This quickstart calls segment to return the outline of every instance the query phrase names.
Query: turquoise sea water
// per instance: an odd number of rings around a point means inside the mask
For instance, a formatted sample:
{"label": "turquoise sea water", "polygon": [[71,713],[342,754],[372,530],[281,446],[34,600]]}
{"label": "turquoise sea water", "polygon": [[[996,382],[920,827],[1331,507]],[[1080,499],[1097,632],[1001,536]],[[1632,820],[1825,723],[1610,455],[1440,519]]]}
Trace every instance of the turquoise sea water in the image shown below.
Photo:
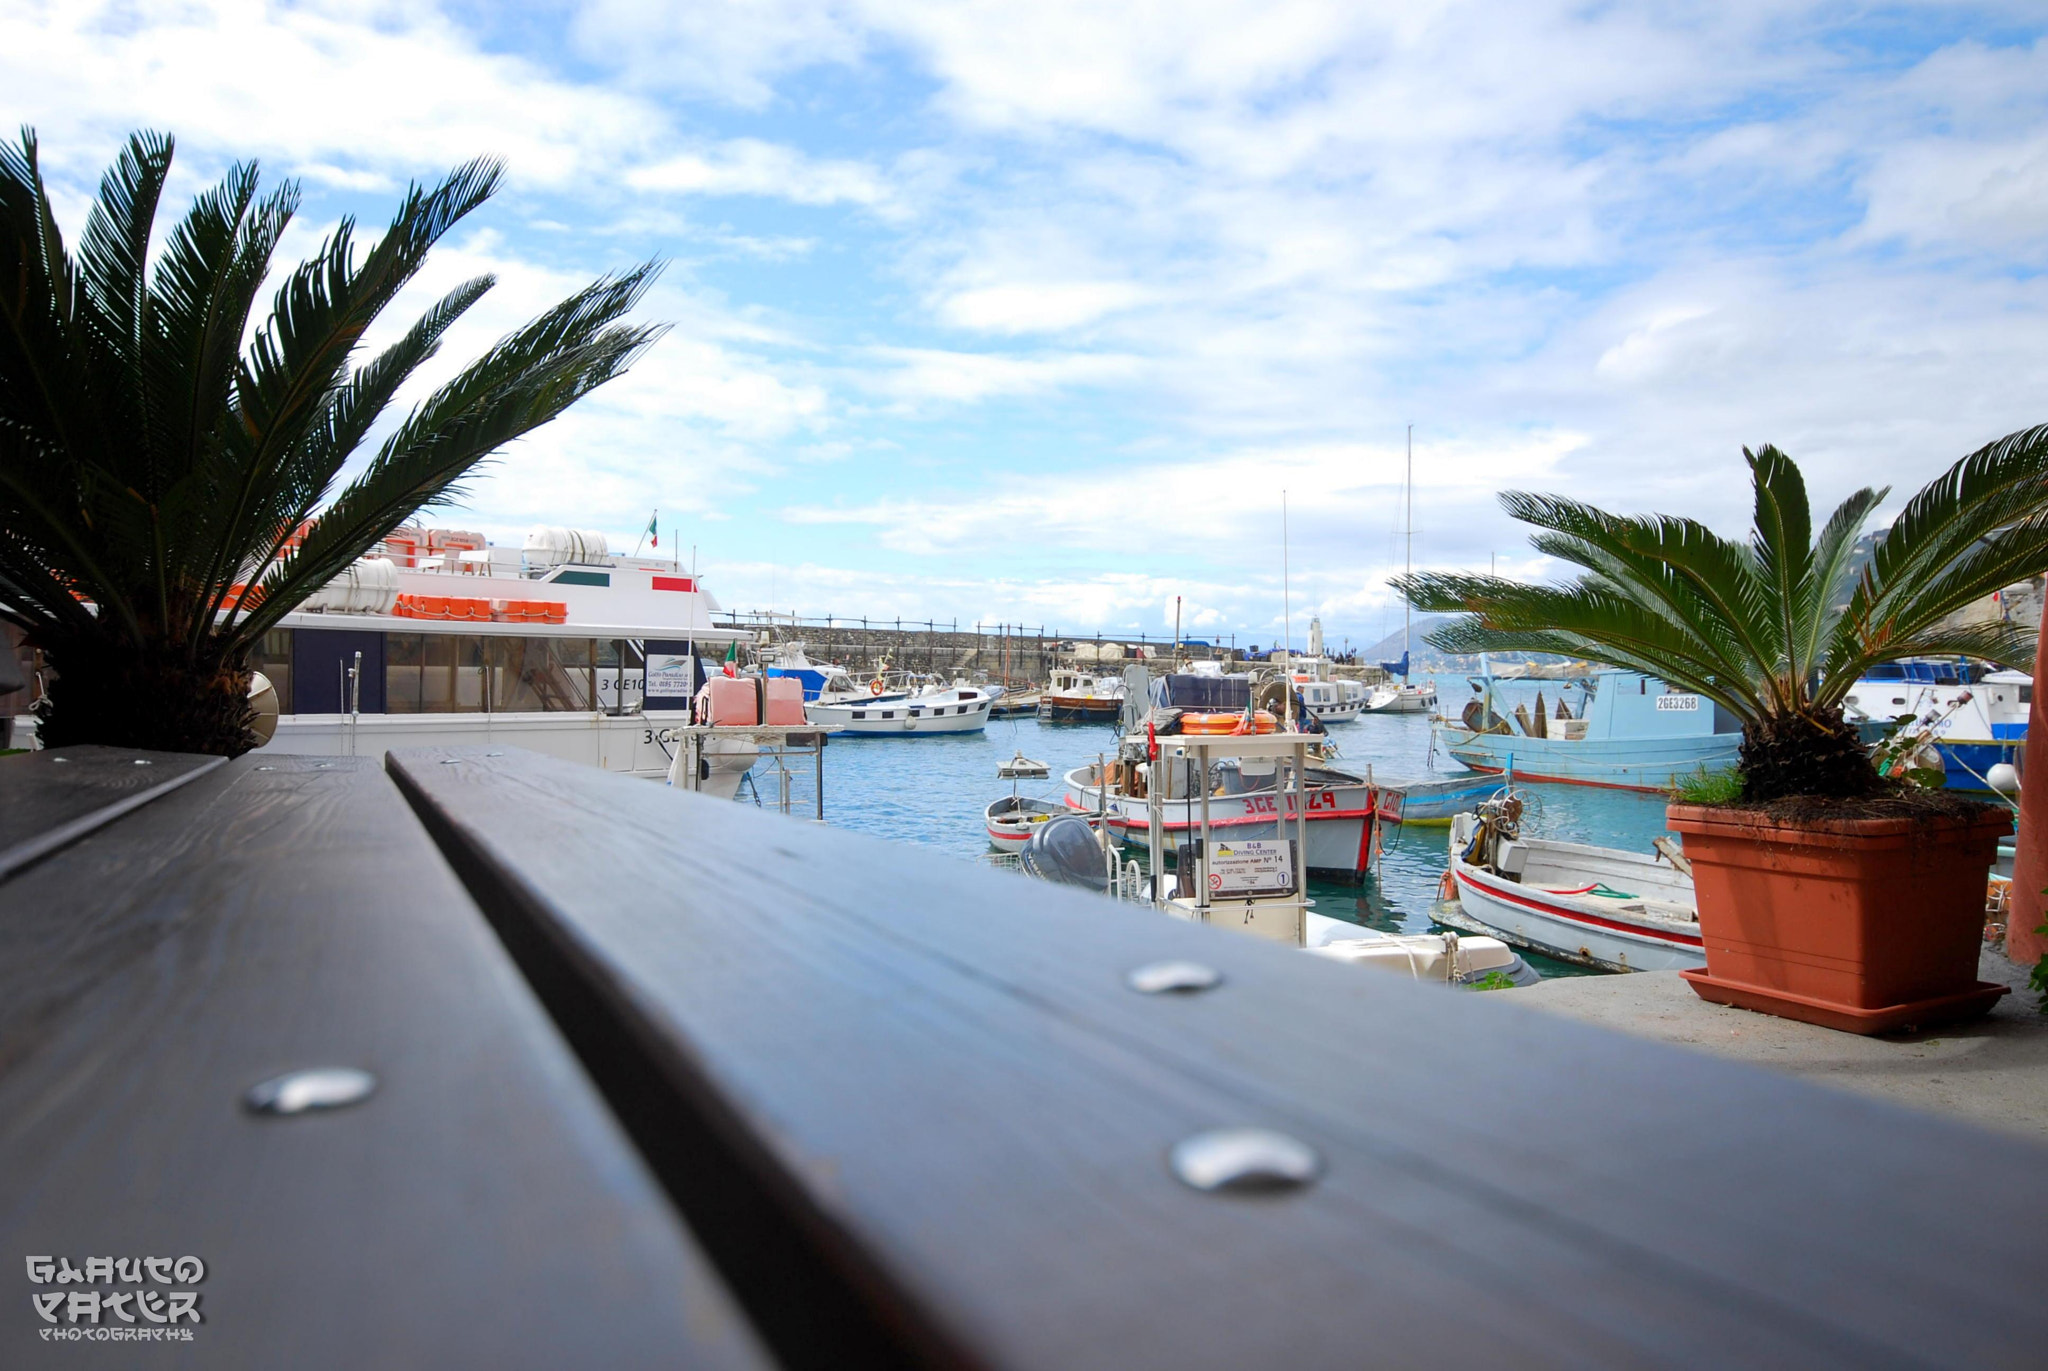
{"label": "turquoise sea water", "polygon": [[[1049,779],[1019,783],[1020,794],[1059,798],[1064,773],[1114,749],[1116,731],[1109,725],[1053,724],[1027,718],[991,721],[985,733],[909,738],[834,738],[825,752],[826,821],[895,841],[919,844],[971,861],[989,852],[982,814],[990,800],[1010,792],[1010,782],[997,780],[996,768],[1016,751],[1052,765]],[[1319,913],[1387,931],[1426,931],[1447,860],[1445,827],[1390,828],[1379,870],[1360,887],[1315,882],[1311,891]],[[1553,784],[1525,785],[1525,831],[1550,838],[1647,851],[1651,839],[1665,831],[1661,795]],[[1330,726],[1344,765],[1390,780],[1469,772],[1445,757],[1431,768],[1429,719],[1425,716],[1364,716],[1355,722]],[[1446,678],[1438,686],[1445,701],[1460,701],[1470,690],[1463,678]],[[1535,698],[1537,684],[1503,685],[1508,701]],[[1532,958],[1545,975],[1576,973],[1578,969]],[[772,804],[775,787],[763,768],[755,772],[761,790]],[[1547,702],[1557,696],[1556,683],[1541,683]],[[807,798],[810,778],[804,775],[799,788]]]}

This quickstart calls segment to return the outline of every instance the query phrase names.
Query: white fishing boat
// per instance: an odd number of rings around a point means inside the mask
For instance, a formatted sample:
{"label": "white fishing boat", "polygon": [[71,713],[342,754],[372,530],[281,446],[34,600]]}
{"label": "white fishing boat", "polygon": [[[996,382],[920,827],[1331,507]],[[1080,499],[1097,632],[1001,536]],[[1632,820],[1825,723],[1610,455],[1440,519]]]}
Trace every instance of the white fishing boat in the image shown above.
{"label": "white fishing boat", "polygon": [[1320,622],[1312,622],[1310,640],[1312,657],[1292,663],[1289,677],[1302,707],[1323,724],[1352,722],[1357,719],[1365,703],[1362,688],[1355,694],[1344,689],[1349,683],[1332,678],[1329,674],[1331,664],[1320,655]]}
{"label": "white fishing boat", "polygon": [[933,685],[918,693],[891,698],[851,699],[835,703],[815,702],[805,705],[805,717],[834,737],[905,737],[974,732],[985,729],[995,696],[983,687]]}
{"label": "white fishing boat", "polygon": [[1039,712],[1046,720],[1054,722],[1106,722],[1115,720],[1121,712],[1125,696],[1125,683],[1121,676],[1095,674],[1072,668],[1060,668],[1052,671],[1047,685],[1040,694]]}
{"label": "white fishing boat", "polygon": [[[658,779],[669,775],[693,697],[732,645],[750,635],[712,623],[717,604],[693,575],[668,560],[610,555],[602,535],[558,528],[535,528],[520,549],[494,546],[477,533],[406,526],[279,622],[258,644],[250,664],[270,682],[278,711],[277,728],[263,750],[280,753],[376,756],[391,748],[508,744],[614,771]],[[730,798],[756,759],[751,746],[734,742],[713,750],[705,790]]]}
{"label": "white fishing boat", "polygon": [[[1308,869],[1320,877],[1357,883],[1369,872],[1376,853],[1374,788],[1369,777],[1329,762],[1321,735],[1274,731],[1282,722],[1266,710],[1254,710],[1253,683],[1248,678],[1185,674],[1148,681],[1143,667],[1132,667],[1129,675],[1139,679],[1115,759],[1085,765],[1067,773],[1065,802],[1070,811],[1105,814],[1109,832],[1131,846],[1144,843],[1154,810],[1169,836],[1198,832],[1206,815],[1216,831],[1247,840],[1273,837],[1295,803],[1306,805]],[[1209,732],[1183,738],[1182,731],[1223,729],[1248,716],[1269,738],[1303,740],[1310,762],[1300,800],[1276,790],[1277,765],[1270,757],[1232,755],[1221,749],[1205,767],[1188,752],[1175,761],[1160,760],[1155,751],[1169,743],[1228,742],[1227,733]],[[1276,680],[1263,688],[1275,697],[1285,693]],[[1137,704],[1148,692],[1152,704],[1149,712]]]}
{"label": "white fishing boat", "polygon": [[[1222,762],[1242,767],[1261,761],[1273,764],[1281,809],[1292,818],[1277,826],[1270,839],[1216,831],[1213,807],[1205,805],[1192,835],[1173,834],[1164,823],[1165,800],[1151,798],[1147,840],[1151,879],[1143,888],[1157,908],[1176,917],[1230,929],[1299,947],[1318,956],[1434,981],[1465,985],[1491,976],[1518,985],[1538,978],[1502,941],[1492,936],[1462,937],[1457,933],[1392,934],[1320,915],[1308,893],[1312,844],[1307,797],[1316,769],[1309,756],[1312,735],[1291,733],[1260,736],[1174,738],[1162,744],[1159,760],[1170,767],[1192,761],[1199,770]],[[1173,880],[1163,879],[1172,853]]]}
{"label": "white fishing boat", "polygon": [[1436,921],[1490,935],[1565,961],[1617,972],[1692,969],[1706,966],[1691,877],[1678,846],[1660,837],[1653,855],[1519,836],[1520,801],[1509,795],[1453,819],[1449,841],[1450,875],[1458,901],[1438,907]]}
{"label": "white fishing boat", "polygon": [[1302,705],[1312,715],[1325,724],[1351,722],[1357,718],[1362,706],[1346,699],[1337,681],[1320,681],[1297,674],[1294,678],[1295,686]]}
{"label": "white fishing boat", "polygon": [[[1125,861],[1077,814],[1049,819],[1034,832],[1017,859],[1021,870],[1035,877],[1149,905],[1176,918],[1219,926],[1289,944],[1321,957],[1423,980],[1459,985],[1527,985],[1541,977],[1501,941],[1490,936],[1467,937],[1455,932],[1408,934],[1389,933],[1317,914],[1305,892],[1307,871],[1301,864],[1301,823],[1290,838],[1249,840],[1197,831],[1190,841],[1177,841],[1175,868],[1161,881],[1149,877],[1135,860]],[[1304,734],[1177,740],[1169,751],[1185,746],[1306,767]],[[1193,964],[1166,962],[1134,972],[1132,986],[1145,991],[1194,988],[1211,983],[1214,973]],[[1166,869],[1165,829],[1153,826],[1150,853],[1152,870]]]}

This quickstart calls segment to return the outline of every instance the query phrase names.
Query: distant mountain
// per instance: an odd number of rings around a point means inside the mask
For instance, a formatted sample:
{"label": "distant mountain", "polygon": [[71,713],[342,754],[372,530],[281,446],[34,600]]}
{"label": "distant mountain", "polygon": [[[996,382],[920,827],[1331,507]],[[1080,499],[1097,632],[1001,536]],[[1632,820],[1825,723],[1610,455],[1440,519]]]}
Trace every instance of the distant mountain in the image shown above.
{"label": "distant mountain", "polygon": [[[1423,641],[1425,635],[1447,622],[1453,615],[1419,615],[1414,619],[1411,629],[1410,652],[1418,660],[1425,654],[1434,655],[1436,650]],[[1359,649],[1359,661],[1373,663],[1398,661],[1402,653],[1403,633],[1397,630],[1375,644]]]}

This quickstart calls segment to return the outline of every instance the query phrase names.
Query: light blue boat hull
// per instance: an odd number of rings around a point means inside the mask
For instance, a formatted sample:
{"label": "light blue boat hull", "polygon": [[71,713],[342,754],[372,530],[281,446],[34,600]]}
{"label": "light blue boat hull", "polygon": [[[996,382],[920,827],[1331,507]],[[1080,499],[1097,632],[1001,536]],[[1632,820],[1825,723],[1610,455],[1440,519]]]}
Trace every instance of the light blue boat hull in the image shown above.
{"label": "light blue boat hull", "polygon": [[1502,781],[1486,775],[1466,775],[1407,782],[1386,782],[1378,784],[1380,811],[1385,822],[1392,824],[1448,824],[1455,814],[1475,809],[1501,789]]}
{"label": "light blue boat hull", "polygon": [[1451,726],[1438,726],[1437,746],[1471,770],[1494,774],[1511,772],[1516,780],[1547,781],[1646,791],[1669,790],[1682,778],[1697,774],[1703,768],[1711,774],[1736,765],[1741,735],[1728,733],[1668,737],[1568,741],[1499,734],[1477,734]]}

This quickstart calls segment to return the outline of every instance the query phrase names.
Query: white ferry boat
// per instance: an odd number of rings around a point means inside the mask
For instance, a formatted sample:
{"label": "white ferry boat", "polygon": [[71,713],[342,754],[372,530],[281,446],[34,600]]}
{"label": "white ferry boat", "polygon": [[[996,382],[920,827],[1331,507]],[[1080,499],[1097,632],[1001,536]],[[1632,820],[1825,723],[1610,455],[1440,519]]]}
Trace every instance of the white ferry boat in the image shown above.
{"label": "white ferry boat", "polygon": [[[260,642],[250,664],[271,682],[279,717],[268,751],[318,755],[377,755],[390,748],[499,742],[650,779],[668,776],[675,751],[675,727],[689,724],[691,699],[732,643],[750,634],[712,624],[716,603],[693,575],[668,560],[608,555],[603,535],[537,528],[519,549],[490,546],[480,534],[406,527],[284,619]],[[713,758],[707,791],[730,797],[755,759],[752,747]]]}

